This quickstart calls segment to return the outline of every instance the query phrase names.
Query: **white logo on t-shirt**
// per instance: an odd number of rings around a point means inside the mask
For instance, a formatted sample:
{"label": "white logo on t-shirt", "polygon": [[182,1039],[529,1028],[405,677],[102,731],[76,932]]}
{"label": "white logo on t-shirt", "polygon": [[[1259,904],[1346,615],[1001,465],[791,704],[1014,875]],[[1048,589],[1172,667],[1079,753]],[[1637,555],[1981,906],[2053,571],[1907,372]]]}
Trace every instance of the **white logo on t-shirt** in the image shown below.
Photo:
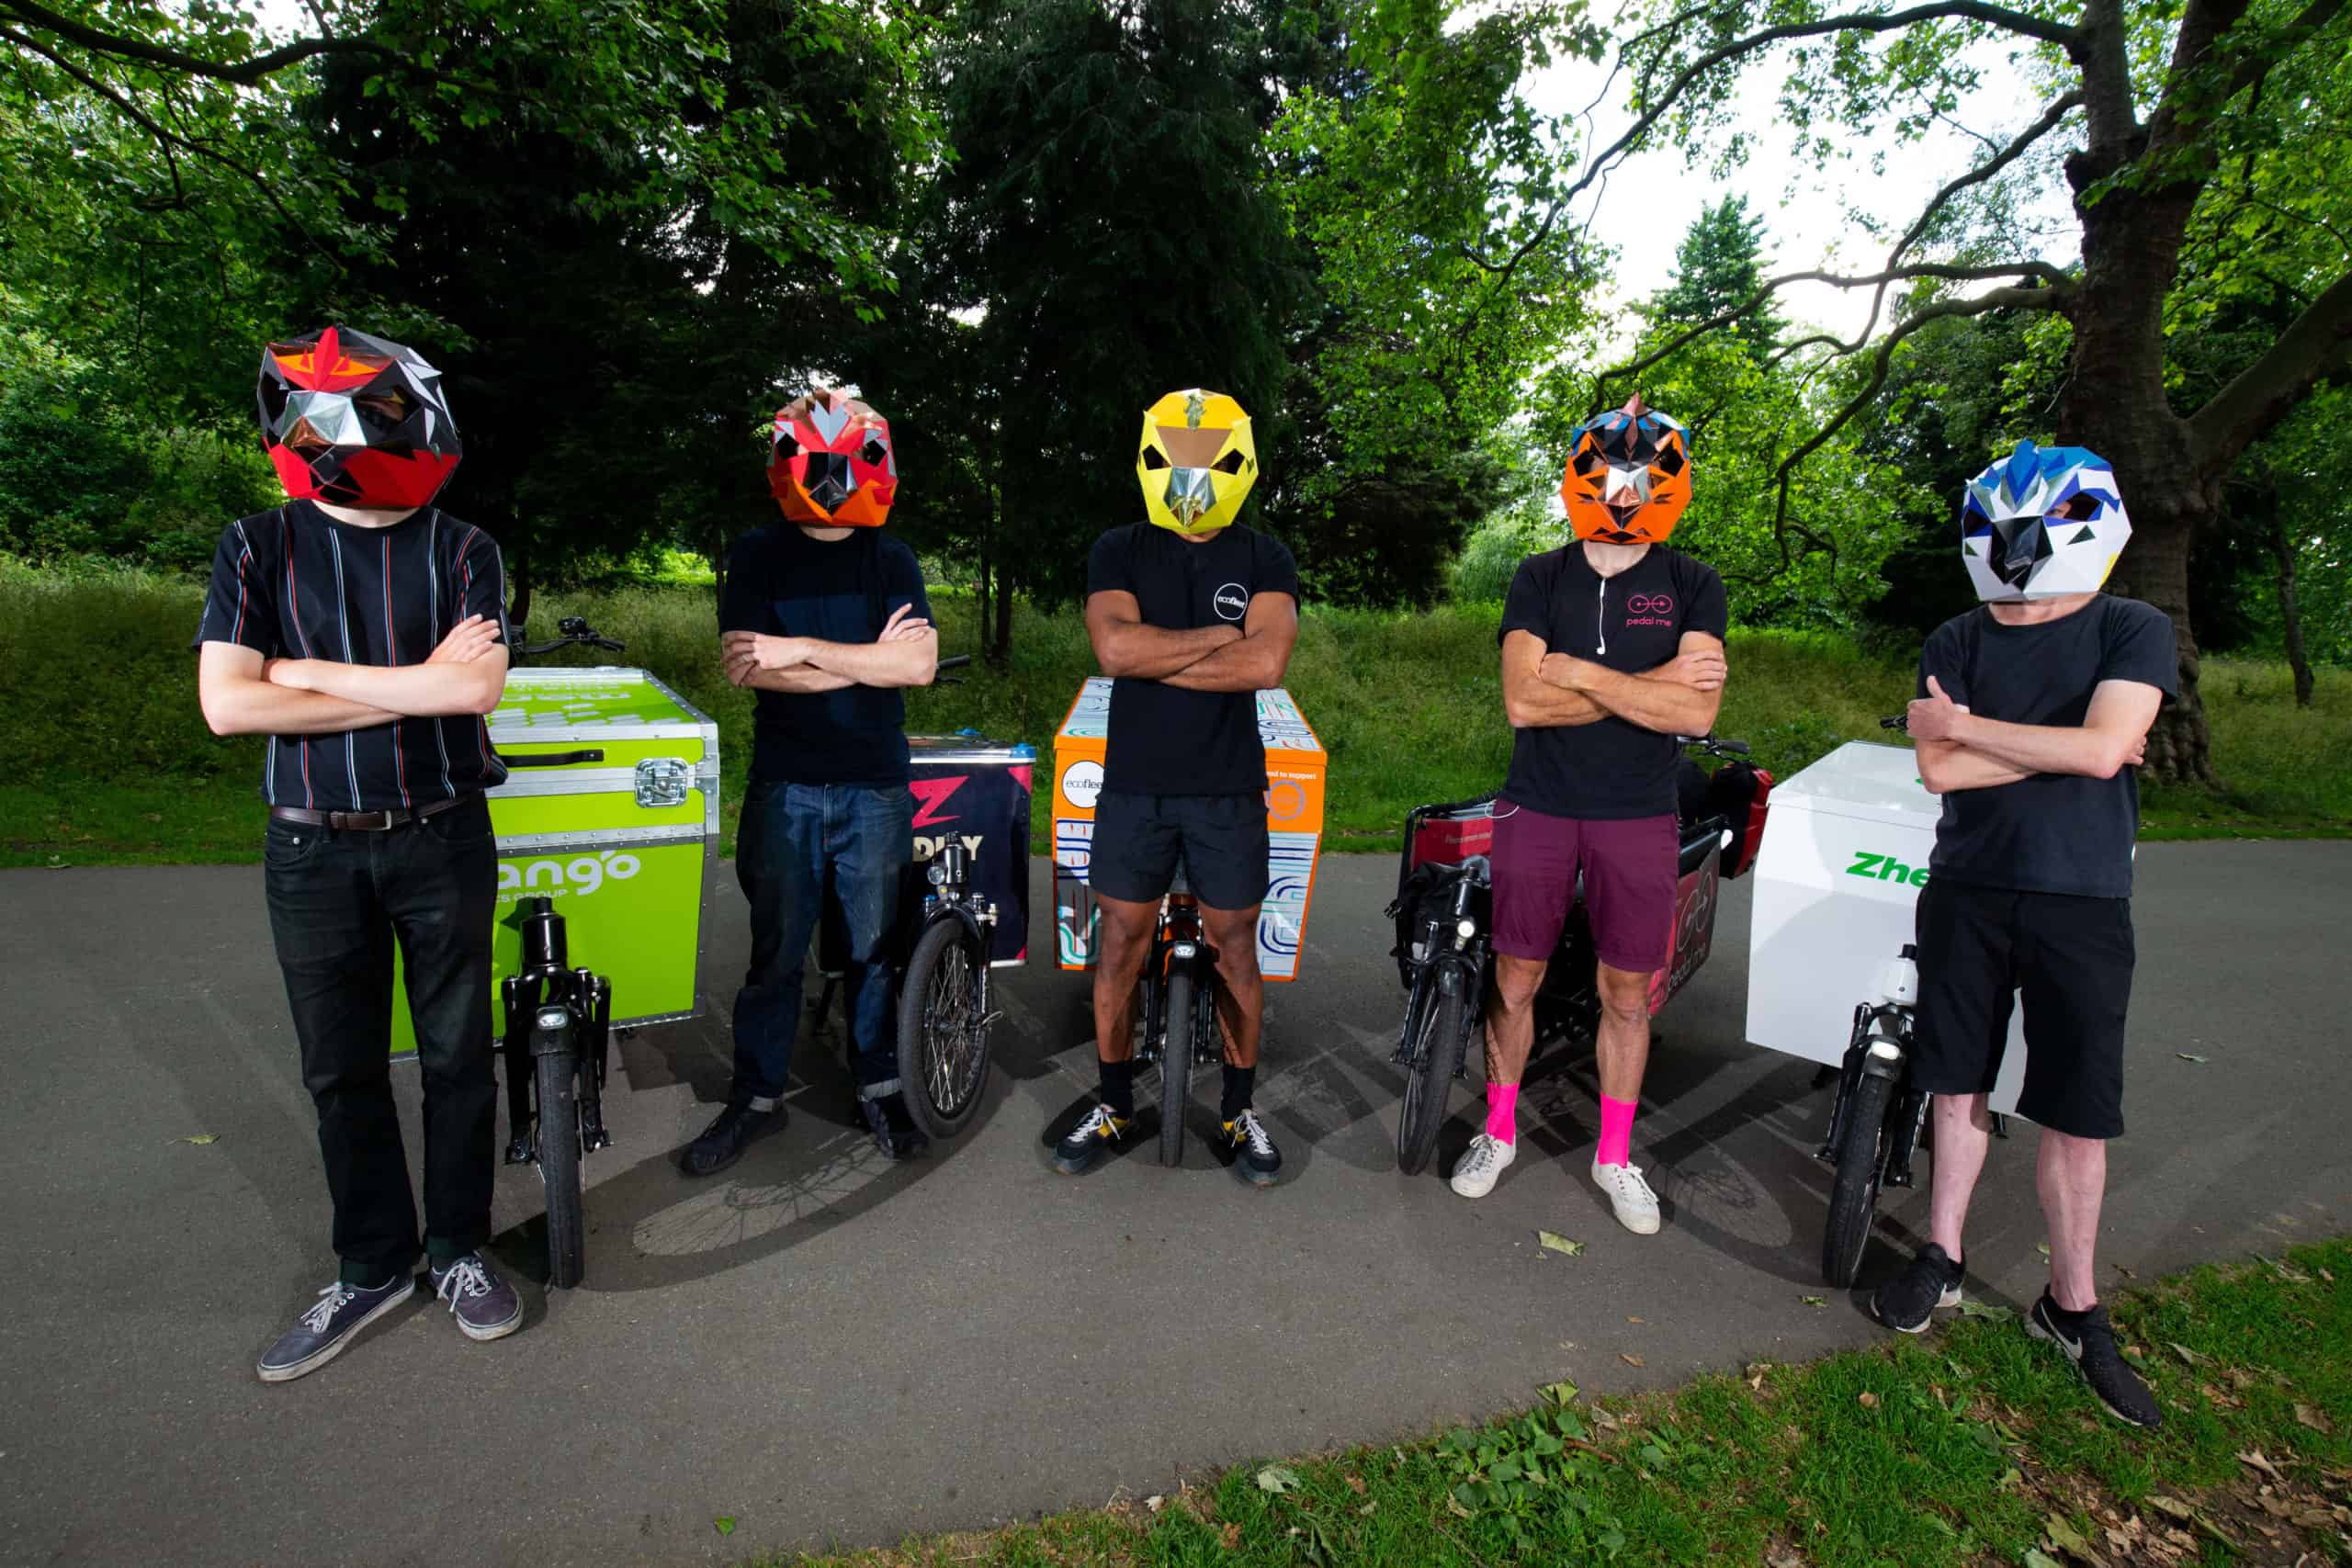
{"label": "white logo on t-shirt", "polygon": [[1218,588],[1213,597],[1213,608],[1221,618],[1230,621],[1241,621],[1246,614],[1251,596],[1244,586],[1237,582],[1231,582]]}

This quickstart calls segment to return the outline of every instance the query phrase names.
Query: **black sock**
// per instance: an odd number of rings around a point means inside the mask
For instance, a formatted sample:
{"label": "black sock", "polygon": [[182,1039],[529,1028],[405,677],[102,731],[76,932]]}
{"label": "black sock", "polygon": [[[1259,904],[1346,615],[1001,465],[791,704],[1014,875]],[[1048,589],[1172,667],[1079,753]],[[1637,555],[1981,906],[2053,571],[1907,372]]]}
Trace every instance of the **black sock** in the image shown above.
{"label": "black sock", "polygon": [[2061,1327],[2078,1328],[2097,1309],[2096,1302],[2091,1307],[2075,1311],[2070,1311],[2060,1306],[2057,1303],[2053,1293],[2045,1289],[2045,1295],[2049,1302],[2048,1314]]}
{"label": "black sock", "polygon": [[1230,1122],[1241,1111],[1251,1107],[1254,1084],[1254,1066],[1241,1067],[1227,1064],[1223,1066],[1223,1085],[1221,1100],[1221,1120]]}
{"label": "black sock", "polygon": [[1124,1119],[1134,1115],[1132,1086],[1133,1065],[1131,1060],[1099,1061],[1101,1100],[1114,1114]]}

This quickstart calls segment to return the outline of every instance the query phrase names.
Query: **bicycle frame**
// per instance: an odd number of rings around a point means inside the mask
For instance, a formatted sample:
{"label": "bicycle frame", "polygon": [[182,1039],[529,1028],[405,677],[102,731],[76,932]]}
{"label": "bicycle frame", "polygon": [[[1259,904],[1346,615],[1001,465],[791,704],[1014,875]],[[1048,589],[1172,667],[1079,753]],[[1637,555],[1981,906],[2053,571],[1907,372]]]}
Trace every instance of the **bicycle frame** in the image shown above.
{"label": "bicycle frame", "polygon": [[548,897],[528,899],[522,923],[524,953],[521,972],[501,982],[506,1030],[501,1048],[505,1066],[511,1139],[503,1159],[509,1164],[537,1163],[544,1129],[534,1099],[534,1061],[542,1055],[576,1055],[581,1067],[577,1134],[583,1153],[607,1147],[612,1140],[602,1121],[601,1096],[608,1068],[611,1004],[611,984],[584,967],[568,968],[566,926]]}

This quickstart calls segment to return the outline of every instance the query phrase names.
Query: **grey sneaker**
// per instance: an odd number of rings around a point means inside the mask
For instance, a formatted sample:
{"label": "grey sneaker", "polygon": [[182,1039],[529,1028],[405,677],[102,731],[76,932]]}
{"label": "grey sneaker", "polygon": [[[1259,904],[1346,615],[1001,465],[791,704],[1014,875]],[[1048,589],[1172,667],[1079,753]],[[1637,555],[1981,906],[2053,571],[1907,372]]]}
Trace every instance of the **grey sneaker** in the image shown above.
{"label": "grey sneaker", "polygon": [[521,1301],[514,1287],[492,1270],[478,1250],[447,1264],[435,1264],[429,1273],[437,1298],[447,1303],[463,1334],[478,1342],[495,1339],[516,1331],[524,1315]]}
{"label": "grey sneaker", "polygon": [[272,1382],[292,1381],[318,1369],[345,1349],[360,1330],[410,1297],[415,1285],[413,1275],[403,1269],[387,1284],[369,1291],[338,1281],[320,1292],[318,1301],[297,1319],[260,1359],[255,1371],[262,1381]]}

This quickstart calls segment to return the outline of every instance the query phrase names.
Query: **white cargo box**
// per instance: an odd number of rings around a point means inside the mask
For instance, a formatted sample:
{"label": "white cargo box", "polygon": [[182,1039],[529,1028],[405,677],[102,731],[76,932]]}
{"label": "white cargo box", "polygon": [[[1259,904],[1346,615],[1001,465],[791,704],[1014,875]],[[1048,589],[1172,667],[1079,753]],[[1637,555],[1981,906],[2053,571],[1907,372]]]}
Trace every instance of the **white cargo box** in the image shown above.
{"label": "white cargo box", "polygon": [[[1876,999],[1873,984],[1878,966],[1914,940],[1916,898],[1927,881],[1941,804],[1918,780],[1914,751],[1905,747],[1850,741],[1773,788],[1754,882],[1747,1030],[1750,1043],[1832,1066],[1843,1059],[1857,1003]],[[2014,1113],[2026,1055],[2020,1017],[2013,1005],[2007,1052],[1992,1100],[1995,1111]]]}

